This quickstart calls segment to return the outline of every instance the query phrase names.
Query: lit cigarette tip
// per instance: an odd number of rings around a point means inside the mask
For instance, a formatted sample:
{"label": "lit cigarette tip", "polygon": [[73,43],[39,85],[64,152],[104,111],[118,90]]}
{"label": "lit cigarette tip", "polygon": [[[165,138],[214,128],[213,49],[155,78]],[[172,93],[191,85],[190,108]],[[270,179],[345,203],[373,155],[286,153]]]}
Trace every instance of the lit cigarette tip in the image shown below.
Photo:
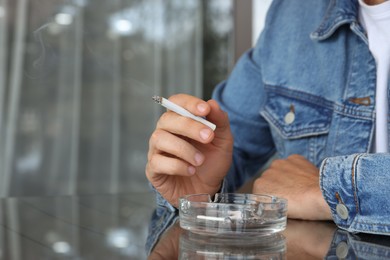
{"label": "lit cigarette tip", "polygon": [[161,104],[162,102],[162,98],[159,96],[153,96],[152,98],[156,103]]}

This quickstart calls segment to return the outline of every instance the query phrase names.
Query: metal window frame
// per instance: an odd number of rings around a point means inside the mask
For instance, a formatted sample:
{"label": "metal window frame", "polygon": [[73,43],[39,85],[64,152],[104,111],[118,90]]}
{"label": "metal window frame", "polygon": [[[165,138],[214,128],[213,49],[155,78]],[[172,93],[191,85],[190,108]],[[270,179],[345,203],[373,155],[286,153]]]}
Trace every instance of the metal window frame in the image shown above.
{"label": "metal window frame", "polygon": [[[252,1],[256,0],[232,0],[233,5],[233,9],[232,14],[234,23],[233,28],[233,39],[228,43],[232,45],[232,55],[228,56],[229,60],[227,61],[228,65],[228,73],[231,72],[235,64],[245,51],[252,47],[253,21],[252,22],[253,13],[252,9],[253,5]],[[207,98],[211,97],[211,94],[215,86],[209,86],[203,85],[203,98],[207,99]]]}
{"label": "metal window frame", "polygon": [[252,1],[248,0],[234,0],[234,59],[235,63],[245,51],[252,47],[252,9],[253,5]]}

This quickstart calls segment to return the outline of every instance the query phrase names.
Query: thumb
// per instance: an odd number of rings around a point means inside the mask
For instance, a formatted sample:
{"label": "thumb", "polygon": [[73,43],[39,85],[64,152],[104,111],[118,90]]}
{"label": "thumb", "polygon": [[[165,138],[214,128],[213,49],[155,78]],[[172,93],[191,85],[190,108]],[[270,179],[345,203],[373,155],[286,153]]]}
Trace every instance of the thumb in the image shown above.
{"label": "thumb", "polygon": [[219,104],[214,100],[210,100],[206,102],[211,106],[210,112],[207,116],[207,119],[216,124],[215,135],[213,142],[223,142],[226,144],[224,145],[232,146],[233,140],[232,133],[231,135],[230,125],[229,121],[228,114],[220,108]]}

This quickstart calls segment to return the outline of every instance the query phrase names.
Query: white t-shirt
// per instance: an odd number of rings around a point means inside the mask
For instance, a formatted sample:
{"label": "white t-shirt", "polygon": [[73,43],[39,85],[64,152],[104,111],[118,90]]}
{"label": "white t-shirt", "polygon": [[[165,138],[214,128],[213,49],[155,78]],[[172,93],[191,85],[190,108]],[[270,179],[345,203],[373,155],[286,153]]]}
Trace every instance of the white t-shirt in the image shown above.
{"label": "white t-shirt", "polygon": [[375,59],[377,67],[376,106],[375,146],[373,151],[379,153],[388,152],[388,130],[387,126],[388,118],[388,89],[390,74],[390,0],[377,5],[366,5],[363,0],[359,0],[360,7],[359,12],[359,17],[360,21],[365,28],[368,36],[369,48]]}

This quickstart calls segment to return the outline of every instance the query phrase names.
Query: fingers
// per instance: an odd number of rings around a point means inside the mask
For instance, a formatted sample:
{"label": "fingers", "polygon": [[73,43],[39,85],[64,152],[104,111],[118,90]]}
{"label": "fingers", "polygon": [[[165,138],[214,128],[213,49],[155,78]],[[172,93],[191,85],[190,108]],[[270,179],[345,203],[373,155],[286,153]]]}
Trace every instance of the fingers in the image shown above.
{"label": "fingers", "polygon": [[[185,117],[171,111],[166,111],[160,118],[157,123],[157,129],[161,129],[165,131],[192,139],[201,143],[209,143],[213,139],[214,135],[213,131],[207,126],[190,118]],[[181,106],[187,110],[195,115],[200,116],[205,116],[209,114],[211,109],[208,103],[198,98],[189,95],[183,94],[178,94],[169,98],[169,100],[176,104]]]}
{"label": "fingers", "polygon": [[169,175],[190,176],[194,175],[196,171],[196,167],[201,165],[205,161],[204,155],[191,144],[184,139],[171,133],[158,129],[151,136],[149,144],[149,148],[147,170],[146,172],[149,180],[151,180],[159,174]]}
{"label": "fingers", "polygon": [[190,118],[185,117],[177,114],[173,112],[168,111],[161,116],[157,123],[157,129],[159,129],[178,135],[189,138],[198,142],[203,143],[207,143],[211,142],[214,137],[214,133],[211,128]]}
{"label": "fingers", "polygon": [[210,107],[207,103],[207,102],[203,100],[196,97],[185,94],[177,94],[170,97],[169,100],[178,105],[181,106],[195,115],[200,116],[204,116],[208,115],[210,111]]}
{"label": "fingers", "polygon": [[169,100],[183,107],[195,115],[200,116],[206,116],[208,120],[209,120],[218,126],[216,128],[225,129],[229,127],[229,122],[228,118],[227,113],[221,110],[218,103],[214,100],[204,101],[203,100],[189,95],[183,94],[178,94],[169,98]]}
{"label": "fingers", "polygon": [[227,113],[221,110],[217,102],[213,100],[206,102],[198,98],[183,94],[179,94],[171,97],[169,100],[183,107],[195,115],[205,117],[217,126],[215,132],[213,131],[207,126],[190,118],[185,117],[171,111],[168,111],[162,115],[157,123],[157,128],[174,134],[183,136],[204,144],[209,143],[214,140],[215,135],[217,134],[219,138],[226,142],[226,138],[232,141]]}
{"label": "fingers", "polygon": [[146,174],[149,180],[153,183],[154,179],[161,175],[184,176],[191,176],[195,174],[195,167],[189,165],[183,161],[178,159],[165,156],[159,154],[155,154],[147,164],[147,169]]}
{"label": "fingers", "polygon": [[[165,155],[169,154],[170,157],[177,158],[181,159],[194,166],[199,166],[204,162],[204,157],[202,153],[198,151],[195,147],[185,140],[168,132],[157,129],[152,135],[150,140],[149,157],[156,153]],[[147,159],[152,160],[152,158],[150,157]]]}

